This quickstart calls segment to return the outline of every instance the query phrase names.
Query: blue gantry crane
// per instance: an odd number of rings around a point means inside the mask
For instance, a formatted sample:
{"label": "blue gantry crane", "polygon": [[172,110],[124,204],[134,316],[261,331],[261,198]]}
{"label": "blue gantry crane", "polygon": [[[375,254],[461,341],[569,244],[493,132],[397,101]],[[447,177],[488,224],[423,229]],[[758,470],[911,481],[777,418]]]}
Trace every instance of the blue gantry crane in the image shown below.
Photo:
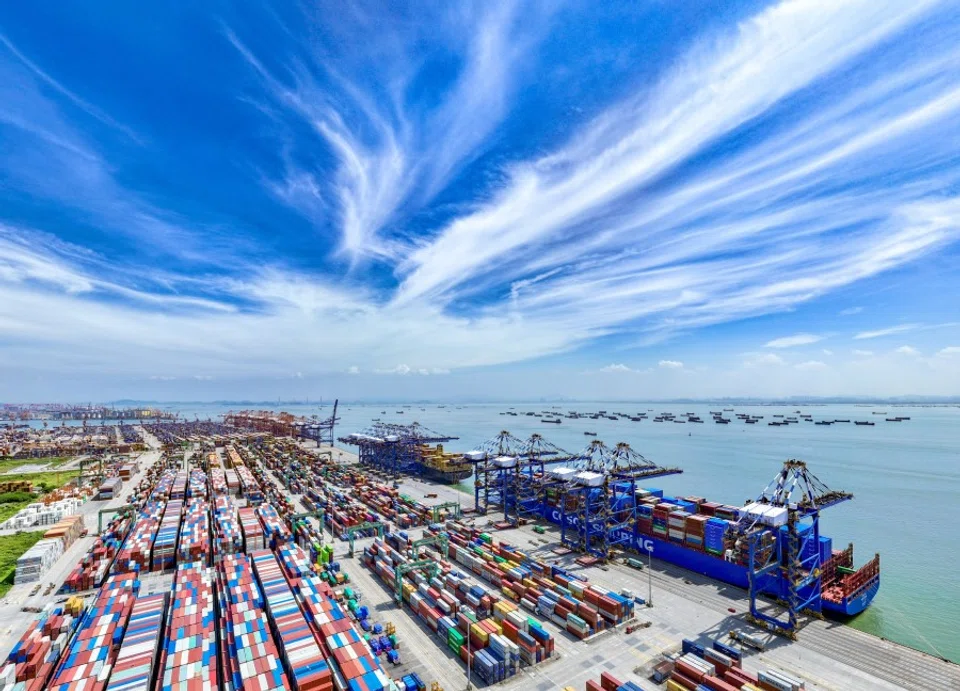
{"label": "blue gantry crane", "polygon": [[[754,622],[778,634],[795,639],[801,611],[821,615],[824,565],[831,555],[824,553],[820,538],[819,519],[822,510],[852,499],[850,492],[831,490],[812,473],[803,461],[791,459],[785,462],[781,471],[754,502],[744,507],[735,528],[735,548],[739,558],[746,550],[750,604],[750,615]],[[757,601],[762,594],[771,595],[783,603],[785,611],[778,617],[761,610]]]}
{"label": "blue gantry crane", "polygon": [[559,493],[561,540],[567,547],[605,560],[615,548],[626,549],[632,547],[637,535],[637,497],[638,483],[652,478],[682,473],[682,469],[662,467],[644,457],[623,441],[610,448],[600,440],[593,440],[579,455],[575,461],[551,472],[553,485]]}
{"label": "blue gantry crane", "polygon": [[438,433],[416,422],[406,425],[378,421],[362,431],[339,438],[341,442],[357,446],[360,463],[388,473],[396,479],[400,474],[421,475],[448,481],[469,476],[469,467],[465,465],[461,472],[454,468],[448,471],[429,462],[428,454],[443,454],[442,446],[430,447],[431,443],[437,445],[457,439],[457,437]]}

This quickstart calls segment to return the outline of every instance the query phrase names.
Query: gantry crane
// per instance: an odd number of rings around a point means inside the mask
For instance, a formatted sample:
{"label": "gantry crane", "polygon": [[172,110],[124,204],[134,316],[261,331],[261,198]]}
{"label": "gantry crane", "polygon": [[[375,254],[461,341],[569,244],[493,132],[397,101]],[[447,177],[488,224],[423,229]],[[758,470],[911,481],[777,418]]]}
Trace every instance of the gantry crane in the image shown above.
{"label": "gantry crane", "polygon": [[370,530],[376,531],[377,536],[382,537],[387,526],[381,522],[364,522],[357,525],[348,527],[343,531],[349,542],[349,549],[348,556],[352,557],[354,554],[354,542],[356,534]]}
{"label": "gantry crane", "polygon": [[577,460],[565,468],[563,473],[555,472],[560,512],[561,542],[571,548],[604,559],[608,558],[611,549],[618,546],[633,548],[636,537],[637,503],[636,499],[637,483],[652,478],[682,473],[682,469],[659,466],[632,449],[629,444],[622,442],[611,448],[599,440],[593,440],[581,453]]}
{"label": "gantry crane", "polygon": [[[754,622],[778,634],[796,638],[799,613],[807,611],[817,615],[821,614],[824,558],[820,546],[819,518],[822,510],[852,499],[853,495],[848,492],[831,490],[811,472],[803,461],[791,459],[785,462],[781,471],[754,502],[745,506],[735,529],[736,540],[734,545],[738,558],[746,550],[751,617]],[[761,594],[770,594],[785,603],[787,620],[760,611],[756,602]]]}
{"label": "gantry crane", "polygon": [[432,559],[426,559],[400,564],[395,567],[395,577],[394,581],[395,599],[398,606],[402,606],[402,592],[403,578],[406,573],[420,569],[426,570],[430,579],[434,578],[439,575],[440,571],[439,564]]}

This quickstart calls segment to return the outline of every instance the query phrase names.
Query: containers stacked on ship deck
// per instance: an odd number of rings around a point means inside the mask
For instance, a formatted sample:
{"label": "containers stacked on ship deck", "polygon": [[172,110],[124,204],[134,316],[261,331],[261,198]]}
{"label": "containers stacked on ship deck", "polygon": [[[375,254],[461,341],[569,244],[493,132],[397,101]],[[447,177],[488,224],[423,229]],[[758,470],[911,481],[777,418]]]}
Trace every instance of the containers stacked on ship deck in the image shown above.
{"label": "containers stacked on ship deck", "polygon": [[120,643],[139,589],[139,582],[133,574],[112,575],[99,591],[96,600],[87,611],[68,650],[61,660],[53,679],[49,686],[52,691],[99,691],[104,688],[116,658],[116,648]]}
{"label": "containers stacked on ship deck", "polygon": [[285,522],[280,516],[272,504],[265,503],[256,508],[256,512],[260,520],[263,527],[266,545],[272,548],[276,548],[277,546],[290,541],[292,537],[290,532]]}
{"label": "containers stacked on ship deck", "polygon": [[176,559],[179,531],[183,507],[183,501],[179,499],[171,499],[167,505],[155,539],[152,557],[152,571],[164,571],[173,568],[176,564]]}
{"label": "containers stacked on ship deck", "polygon": [[162,634],[168,598],[166,593],[138,597],[132,609],[127,627],[105,691],[147,691],[152,688],[153,671],[161,648]]}
{"label": "containers stacked on ship deck", "polygon": [[124,573],[134,571],[148,571],[153,547],[164,511],[165,505],[163,501],[149,500],[139,511],[137,520],[134,525],[114,561],[112,573]]}
{"label": "containers stacked on ship deck", "polygon": [[47,683],[62,655],[68,640],[81,621],[75,614],[79,613],[79,606],[72,612],[62,607],[49,608],[34,621],[18,642],[14,645],[0,671],[0,686],[5,689],[23,689],[27,691],[36,691],[47,688]]}
{"label": "containers stacked on ship deck", "polygon": [[173,586],[173,593],[165,645],[161,654],[161,681],[163,689],[214,690],[219,688],[218,662],[217,619],[215,608],[215,579],[213,570],[195,562],[178,566]]}
{"label": "containers stacked on ship deck", "polygon": [[[516,673],[521,663],[532,665],[550,656],[554,648],[554,640],[539,622],[522,614],[517,605],[471,582],[462,574],[453,570],[450,564],[440,561],[438,565],[439,575],[429,580],[421,573],[408,574],[402,586],[402,598],[414,613],[465,663],[470,656],[472,667],[485,682],[494,683]],[[394,587],[395,567],[408,561],[407,557],[390,547],[378,538],[364,550],[364,561],[382,580],[391,591]]]}
{"label": "containers stacked on ship deck", "polygon": [[208,563],[210,556],[209,505],[205,499],[199,498],[193,498],[189,502],[181,530],[177,554],[177,563],[199,561]]}
{"label": "containers stacked on ship deck", "polygon": [[279,646],[284,667],[293,688],[299,691],[331,691],[333,687],[333,674],[319,643],[273,553],[266,550],[259,550],[250,555],[258,582],[263,591],[266,609],[270,616],[275,639]]}
{"label": "containers stacked on ship deck", "polygon": [[214,542],[215,546],[214,557],[219,558],[227,554],[243,552],[243,536],[240,524],[237,507],[231,498],[226,496],[216,496],[214,500]]}
{"label": "containers stacked on ship deck", "polygon": [[226,638],[222,643],[225,650],[225,669],[227,688],[236,691],[255,688],[259,691],[269,691],[292,688],[287,674],[281,664],[281,659],[273,637],[271,620],[266,611],[264,597],[254,577],[252,564],[247,554],[225,555],[220,566],[224,594],[223,630]]}
{"label": "containers stacked on ship deck", "polygon": [[265,548],[265,541],[263,529],[255,510],[250,507],[246,507],[239,510],[238,514],[244,540],[244,551],[249,553]]}
{"label": "containers stacked on ship deck", "polygon": [[133,522],[132,518],[124,516],[116,518],[108,524],[89,551],[65,579],[61,592],[67,593],[84,591],[101,586]]}
{"label": "containers stacked on ship deck", "polygon": [[187,496],[190,498],[198,498],[207,499],[207,476],[202,470],[194,469],[190,473],[187,488]]}

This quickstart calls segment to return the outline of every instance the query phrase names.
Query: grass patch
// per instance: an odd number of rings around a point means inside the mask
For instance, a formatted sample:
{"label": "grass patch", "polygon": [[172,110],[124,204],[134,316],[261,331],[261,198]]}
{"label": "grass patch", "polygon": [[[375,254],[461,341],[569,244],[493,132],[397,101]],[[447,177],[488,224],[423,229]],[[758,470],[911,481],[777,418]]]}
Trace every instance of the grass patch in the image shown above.
{"label": "grass patch", "polygon": [[12,492],[0,493],[0,504],[18,503],[26,501],[32,501],[34,497],[33,493],[18,491],[16,492]]}
{"label": "grass patch", "polygon": [[8,457],[0,457],[0,474],[10,471],[24,465],[40,465],[47,464],[52,469],[57,468],[71,461],[75,457],[59,457],[15,459]]}
{"label": "grass patch", "polygon": [[11,535],[0,536],[0,597],[5,596],[12,586],[15,573],[17,559],[42,538],[45,531],[32,531]]}
{"label": "grass patch", "polygon": [[39,497],[35,497],[31,499],[19,502],[0,504],[0,523],[6,521],[28,505],[39,501]]}
{"label": "grass patch", "polygon": [[35,485],[39,485],[45,492],[62,486],[74,478],[78,477],[80,473],[79,469],[75,470],[66,470],[62,471],[56,470],[32,473],[24,473],[6,474],[0,475],[0,483],[5,482],[28,481]]}

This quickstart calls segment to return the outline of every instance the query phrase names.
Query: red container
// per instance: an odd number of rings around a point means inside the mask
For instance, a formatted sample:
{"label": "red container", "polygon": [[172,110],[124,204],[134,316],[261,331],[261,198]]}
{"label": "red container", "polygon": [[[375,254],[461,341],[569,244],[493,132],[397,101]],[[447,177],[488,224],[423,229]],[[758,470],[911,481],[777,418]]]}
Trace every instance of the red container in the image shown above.
{"label": "red container", "polygon": [[622,684],[622,683],[615,678],[608,672],[605,671],[601,673],[600,682],[601,688],[605,691],[617,691]]}

